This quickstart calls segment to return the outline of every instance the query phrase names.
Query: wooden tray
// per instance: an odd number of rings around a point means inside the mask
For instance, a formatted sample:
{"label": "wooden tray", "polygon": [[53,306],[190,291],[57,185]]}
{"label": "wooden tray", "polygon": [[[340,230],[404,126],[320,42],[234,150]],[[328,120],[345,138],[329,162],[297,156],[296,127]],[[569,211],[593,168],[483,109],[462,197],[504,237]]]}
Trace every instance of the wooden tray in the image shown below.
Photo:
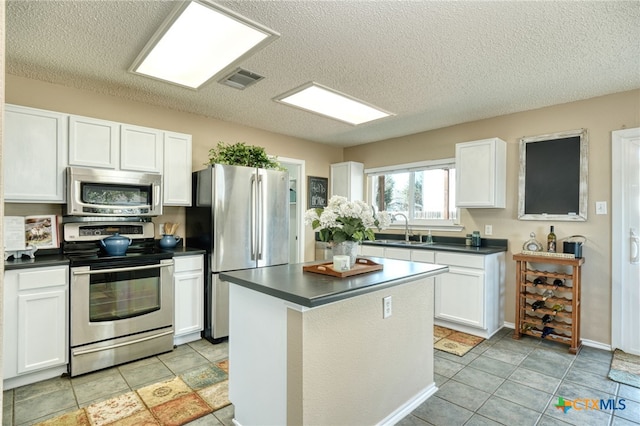
{"label": "wooden tray", "polygon": [[374,262],[365,258],[357,258],[355,265],[350,270],[344,271],[337,271],[332,268],[333,262],[328,262],[307,266],[303,266],[303,271],[333,276],[342,278],[381,270],[383,269],[383,265]]}

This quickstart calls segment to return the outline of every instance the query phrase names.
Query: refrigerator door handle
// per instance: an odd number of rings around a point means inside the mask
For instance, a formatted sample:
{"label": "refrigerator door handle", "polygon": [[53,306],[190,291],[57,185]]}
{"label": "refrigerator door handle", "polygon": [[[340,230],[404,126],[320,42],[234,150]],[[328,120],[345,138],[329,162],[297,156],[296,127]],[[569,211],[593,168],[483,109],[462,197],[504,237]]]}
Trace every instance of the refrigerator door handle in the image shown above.
{"label": "refrigerator door handle", "polygon": [[264,222],[264,193],[263,176],[258,173],[258,217],[257,224],[258,222],[257,239],[257,259],[262,261],[263,255],[263,244],[262,231],[266,225]]}
{"label": "refrigerator door handle", "polygon": [[251,254],[251,259],[255,261],[257,257],[256,240],[257,230],[256,217],[257,211],[256,207],[257,189],[256,175],[257,174],[253,173],[250,180],[251,192],[251,204],[250,208],[251,214],[251,234],[250,238]]}

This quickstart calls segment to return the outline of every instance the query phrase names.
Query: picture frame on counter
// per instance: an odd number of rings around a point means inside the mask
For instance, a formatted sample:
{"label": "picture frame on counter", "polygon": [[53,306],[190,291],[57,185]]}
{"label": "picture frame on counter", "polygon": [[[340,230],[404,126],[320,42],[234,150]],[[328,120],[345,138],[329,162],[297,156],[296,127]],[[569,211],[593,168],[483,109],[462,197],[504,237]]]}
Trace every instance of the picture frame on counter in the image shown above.
{"label": "picture frame on counter", "polygon": [[329,190],[328,185],[328,178],[311,176],[308,176],[308,208],[322,208],[327,206]]}
{"label": "picture frame on counter", "polygon": [[519,181],[518,220],[586,221],[588,206],[588,134],[587,129],[574,130],[536,136],[524,137],[519,140],[519,150],[520,158]]}

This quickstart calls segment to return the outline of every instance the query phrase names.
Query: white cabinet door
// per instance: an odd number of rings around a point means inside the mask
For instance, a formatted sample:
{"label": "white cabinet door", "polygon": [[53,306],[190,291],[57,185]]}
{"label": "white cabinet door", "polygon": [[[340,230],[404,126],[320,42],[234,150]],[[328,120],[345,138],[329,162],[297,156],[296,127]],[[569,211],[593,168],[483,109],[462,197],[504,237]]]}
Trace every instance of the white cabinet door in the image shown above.
{"label": "white cabinet door", "polygon": [[174,344],[180,344],[199,339],[200,333],[204,328],[204,280],[203,255],[192,256],[174,257],[174,286],[175,302],[174,325]]}
{"label": "white cabinet door", "polygon": [[66,366],[68,358],[68,266],[59,266],[5,271],[4,277],[4,333],[3,337],[4,351],[3,379],[8,379],[34,372],[40,372],[48,368]]}
{"label": "white cabinet door", "polygon": [[173,206],[191,206],[192,200],[191,188],[192,184],[192,135],[169,132],[164,132],[164,160],[163,179],[164,191],[163,204]]}
{"label": "white cabinet door", "polygon": [[68,115],[42,110],[11,105],[5,105],[5,112],[3,157],[4,197],[6,202],[20,202],[65,203],[65,169],[67,165],[67,147]]}
{"label": "white cabinet door", "polygon": [[117,169],[119,166],[119,158],[120,124],[114,122],[87,117],[75,116],[70,116],[69,123],[69,164],[73,166],[78,166],[102,168],[107,169]]}
{"label": "white cabinet door", "polygon": [[120,141],[120,170],[156,173],[162,173],[163,169],[163,132],[155,129],[125,124],[121,124]]}
{"label": "white cabinet door", "polygon": [[340,163],[331,164],[330,191],[331,195],[337,195],[346,197],[349,201],[358,200],[363,200],[364,164],[355,162],[344,162]]}
{"label": "white cabinet door", "polygon": [[506,142],[498,138],[456,144],[456,206],[464,208],[504,208],[506,204]]}
{"label": "white cabinet door", "polygon": [[441,319],[478,328],[484,328],[485,324],[484,316],[485,283],[483,271],[450,266],[448,273],[436,276],[435,299],[435,317]]}
{"label": "white cabinet door", "polygon": [[22,374],[67,363],[67,331],[66,310],[67,293],[66,288],[62,287],[48,291],[20,294],[18,296],[18,320],[17,373]]}

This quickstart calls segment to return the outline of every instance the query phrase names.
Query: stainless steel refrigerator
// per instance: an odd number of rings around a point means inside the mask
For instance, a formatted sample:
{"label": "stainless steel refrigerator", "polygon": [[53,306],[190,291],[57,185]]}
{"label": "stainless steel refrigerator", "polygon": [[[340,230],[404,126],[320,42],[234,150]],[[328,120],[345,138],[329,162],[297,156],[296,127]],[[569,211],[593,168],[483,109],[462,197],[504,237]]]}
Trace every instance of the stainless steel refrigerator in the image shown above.
{"label": "stainless steel refrigerator", "polygon": [[193,195],[192,206],[186,209],[186,246],[205,249],[207,253],[207,263],[205,294],[205,324],[204,337],[215,343],[228,335],[229,318],[228,283],[219,279],[220,272],[264,267],[289,263],[289,181],[287,172],[246,167],[216,164],[193,174]]}

